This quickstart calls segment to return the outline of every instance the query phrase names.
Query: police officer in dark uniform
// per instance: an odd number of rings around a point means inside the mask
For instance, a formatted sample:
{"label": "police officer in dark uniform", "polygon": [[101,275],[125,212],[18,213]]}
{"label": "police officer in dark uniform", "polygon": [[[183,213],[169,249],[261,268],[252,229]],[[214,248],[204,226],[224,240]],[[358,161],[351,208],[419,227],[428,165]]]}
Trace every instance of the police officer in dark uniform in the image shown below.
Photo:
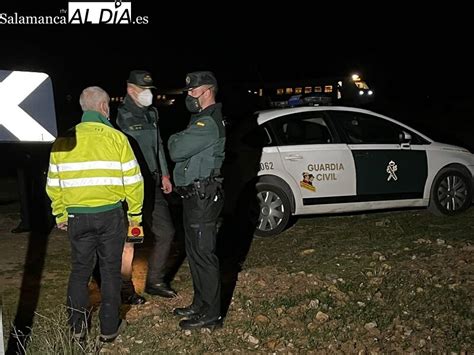
{"label": "police officer in dark uniform", "polygon": [[[153,248],[148,261],[148,270],[145,291],[150,294],[169,298],[176,297],[176,293],[170,286],[166,279],[165,268],[170,248],[175,232],[168,205],[163,193],[169,194],[172,190],[166,159],[158,125],[158,111],[152,105],[153,96],[150,89],[154,87],[152,78],[149,72],[142,70],[132,70],[127,81],[127,95],[119,108],[116,122],[119,128],[130,138],[132,146],[139,162],[145,183],[144,221],[149,227],[155,239]],[[124,251],[122,259],[122,276],[123,280],[122,295],[124,303],[131,304],[141,304],[145,302],[144,298],[136,293],[131,279],[134,248],[133,243],[125,243]]]}
{"label": "police officer in dark uniform", "polygon": [[185,317],[179,324],[181,328],[186,329],[208,328],[212,329],[222,326],[220,299],[220,282],[219,261],[215,253],[216,246],[217,220],[223,206],[222,179],[220,175],[220,169],[224,160],[225,130],[221,110],[221,104],[215,101],[217,90],[217,82],[213,74],[208,71],[188,73],[186,80],[186,107],[192,114],[190,121],[186,129],[171,136],[168,143],[171,158],[176,164],[173,175],[177,191],[183,199],[183,220],[185,231],[185,244],[193,282],[194,296],[192,304],[187,307],[174,309],[173,314]]}

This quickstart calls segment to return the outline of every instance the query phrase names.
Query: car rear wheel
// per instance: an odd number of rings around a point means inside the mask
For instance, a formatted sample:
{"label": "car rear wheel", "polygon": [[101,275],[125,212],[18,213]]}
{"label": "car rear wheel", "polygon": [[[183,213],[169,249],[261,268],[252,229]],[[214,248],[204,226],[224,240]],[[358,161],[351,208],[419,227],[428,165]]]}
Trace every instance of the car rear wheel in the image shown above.
{"label": "car rear wheel", "polygon": [[255,235],[265,237],[275,236],[283,231],[287,226],[289,222],[291,214],[291,209],[289,197],[287,195],[280,187],[264,183],[260,183],[256,185],[257,195],[257,199],[259,206],[259,216],[256,224]]}
{"label": "car rear wheel", "polygon": [[470,206],[472,198],[472,186],[470,178],[460,170],[453,168],[444,170],[436,177],[431,192],[429,210],[436,215],[455,215],[465,210]]}

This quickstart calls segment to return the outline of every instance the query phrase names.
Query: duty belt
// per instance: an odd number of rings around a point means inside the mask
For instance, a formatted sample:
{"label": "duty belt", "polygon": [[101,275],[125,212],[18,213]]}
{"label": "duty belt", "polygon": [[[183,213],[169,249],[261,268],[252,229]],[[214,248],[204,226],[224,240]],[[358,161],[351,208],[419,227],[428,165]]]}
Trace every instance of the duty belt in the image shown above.
{"label": "duty belt", "polygon": [[210,197],[214,198],[217,194],[222,195],[222,183],[223,179],[220,177],[211,177],[204,179],[197,179],[192,183],[186,186],[176,186],[175,191],[184,199],[188,199],[194,196],[197,196],[201,199],[209,198]]}

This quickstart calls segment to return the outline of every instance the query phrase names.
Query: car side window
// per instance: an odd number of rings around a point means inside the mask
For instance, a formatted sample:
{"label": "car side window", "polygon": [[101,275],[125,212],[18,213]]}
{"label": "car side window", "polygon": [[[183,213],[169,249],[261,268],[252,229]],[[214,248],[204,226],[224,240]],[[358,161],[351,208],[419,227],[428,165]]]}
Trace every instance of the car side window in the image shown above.
{"label": "car side window", "polygon": [[265,125],[263,125],[254,128],[242,136],[242,142],[246,145],[253,148],[260,148],[273,145],[272,139]]}
{"label": "car side window", "polygon": [[320,112],[305,112],[302,113],[284,116],[276,119],[271,122],[271,125],[279,140],[281,145],[293,145],[316,144],[325,144],[332,143],[334,140],[326,123],[324,114]]}
{"label": "car side window", "polygon": [[226,150],[235,152],[256,150],[260,151],[263,147],[275,145],[274,138],[270,133],[266,124],[258,125],[256,115],[249,118],[251,119],[236,120],[227,125],[227,129]]}
{"label": "car side window", "polygon": [[334,111],[330,114],[337,121],[347,137],[348,143],[353,144],[400,144],[400,134],[407,130],[400,126],[392,122],[382,118],[361,113],[345,111]]}

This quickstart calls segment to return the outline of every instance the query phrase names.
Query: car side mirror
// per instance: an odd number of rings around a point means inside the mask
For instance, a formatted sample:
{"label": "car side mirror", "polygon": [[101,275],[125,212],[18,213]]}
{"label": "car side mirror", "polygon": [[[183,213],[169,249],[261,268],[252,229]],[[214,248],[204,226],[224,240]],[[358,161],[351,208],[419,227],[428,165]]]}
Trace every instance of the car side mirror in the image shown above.
{"label": "car side mirror", "polygon": [[411,134],[407,132],[403,131],[399,134],[399,141],[400,145],[405,146],[409,146],[411,142],[412,138]]}

